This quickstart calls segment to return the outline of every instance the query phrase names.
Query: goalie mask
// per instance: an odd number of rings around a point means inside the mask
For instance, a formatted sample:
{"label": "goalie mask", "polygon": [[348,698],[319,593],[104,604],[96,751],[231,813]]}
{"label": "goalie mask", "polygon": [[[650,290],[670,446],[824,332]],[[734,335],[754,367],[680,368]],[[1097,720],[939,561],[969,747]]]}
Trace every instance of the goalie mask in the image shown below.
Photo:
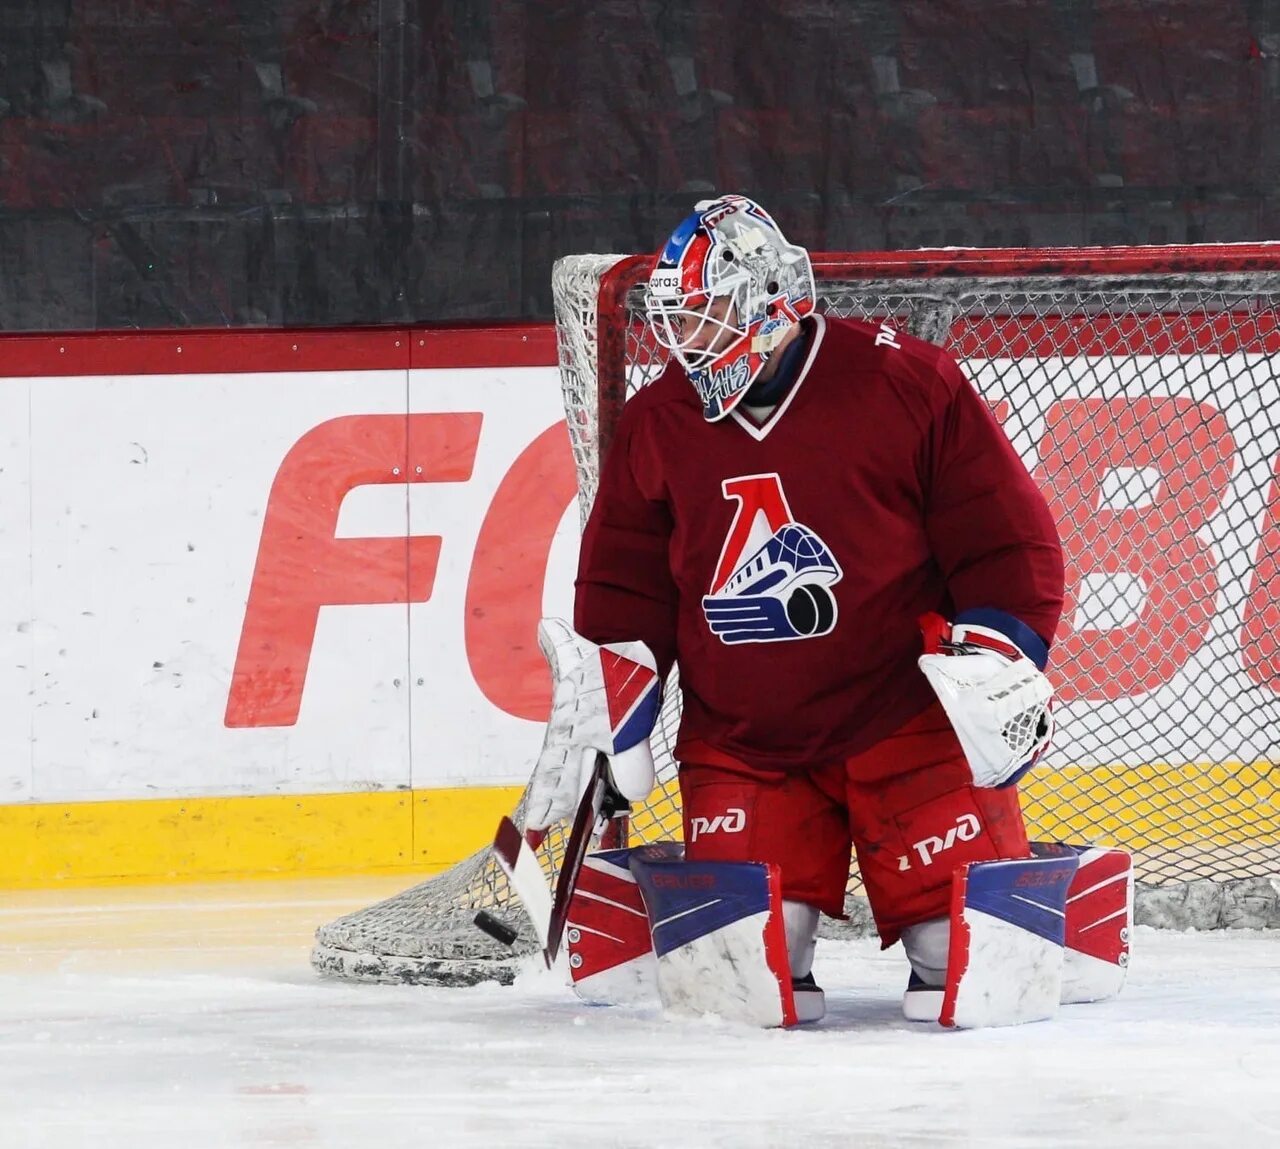
{"label": "goalie mask", "polygon": [[704,418],[714,423],[736,407],[786,333],[815,306],[816,292],[808,251],[787,241],[766,211],[745,196],[729,195],[697,203],[695,211],[679,224],[660,253],[647,284],[644,307],[656,339],[683,366],[702,400]]}

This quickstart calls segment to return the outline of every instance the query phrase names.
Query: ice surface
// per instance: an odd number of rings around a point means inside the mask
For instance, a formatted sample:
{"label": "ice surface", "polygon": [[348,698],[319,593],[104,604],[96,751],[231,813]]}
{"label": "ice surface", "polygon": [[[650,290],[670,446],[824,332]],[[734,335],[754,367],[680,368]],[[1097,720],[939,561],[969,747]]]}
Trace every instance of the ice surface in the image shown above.
{"label": "ice surface", "polygon": [[399,878],[0,894],[0,1147],[11,1149],[315,1146],[372,1149],[453,1147],[852,1146],[858,1149],[1119,1147],[1134,1149],[1280,1147],[1280,933],[1177,934],[1139,929],[1129,987],[1116,1003],[1069,1007],[1053,1022],[1004,1030],[960,1033],[902,1021],[898,1004],[906,967],[899,948],[881,954],[871,942],[822,942],[815,969],[829,1001],[826,1023],[808,1030],[761,1032],[708,1020],[667,1020],[654,1009],[581,1007],[557,975],[531,968],[514,986],[447,990],[322,983],[306,963],[313,926],[410,883]]}

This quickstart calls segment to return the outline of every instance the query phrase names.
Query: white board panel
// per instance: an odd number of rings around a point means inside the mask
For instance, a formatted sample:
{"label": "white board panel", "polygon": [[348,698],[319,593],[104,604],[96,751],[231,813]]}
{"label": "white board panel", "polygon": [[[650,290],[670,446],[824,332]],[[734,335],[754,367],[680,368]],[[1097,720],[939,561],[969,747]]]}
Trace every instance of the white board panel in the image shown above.
{"label": "white board panel", "polygon": [[398,416],[405,404],[403,372],[308,373],[304,374],[48,378],[34,381],[32,484],[36,691],[31,726],[35,757],[35,797],[42,800],[306,791],[408,785],[409,775],[404,607],[351,607],[341,620],[321,613],[299,721],[290,727],[229,729],[223,724],[230,680],[269,494],[280,463],[301,437],[323,422],[355,412]]}
{"label": "white board panel", "polygon": [[0,723],[0,803],[29,799],[33,788],[33,768],[29,721],[33,678],[33,666],[30,474],[30,379],[0,379],[0,531],[0,715],[4,716]]}
{"label": "white board panel", "polygon": [[414,787],[524,783],[537,755],[550,702],[548,673],[536,646],[536,622],[545,612],[571,616],[578,543],[575,485],[556,368],[437,369],[410,373],[412,411],[484,411],[472,479],[465,489],[419,483],[409,488],[411,530],[443,536],[433,599],[410,608],[410,634],[413,691]]}

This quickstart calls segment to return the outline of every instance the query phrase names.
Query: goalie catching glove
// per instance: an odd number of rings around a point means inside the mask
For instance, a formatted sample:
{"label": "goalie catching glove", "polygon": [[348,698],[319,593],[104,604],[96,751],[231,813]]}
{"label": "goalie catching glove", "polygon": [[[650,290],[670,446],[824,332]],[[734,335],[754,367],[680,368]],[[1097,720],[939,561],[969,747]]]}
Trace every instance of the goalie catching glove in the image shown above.
{"label": "goalie catching glove", "polygon": [[1034,763],[1050,742],[1053,726],[1051,711],[1052,686],[1042,672],[1048,650],[1036,634],[1011,616],[992,610],[964,612],[953,625],[932,612],[921,619],[925,650],[918,663],[939,698],[956,733],[977,786],[990,788],[1014,784]]}
{"label": "goalie catching glove", "polygon": [[580,636],[563,619],[547,618],[539,622],[538,643],[551,669],[553,684],[552,710],[541,751],[531,779],[525,825],[526,830],[541,831],[574,813],[593,769],[597,753],[607,754],[612,785],[628,802],[645,799],[653,787],[655,774],[649,738],[659,712],[661,689],[654,656],[642,641],[598,645]]}

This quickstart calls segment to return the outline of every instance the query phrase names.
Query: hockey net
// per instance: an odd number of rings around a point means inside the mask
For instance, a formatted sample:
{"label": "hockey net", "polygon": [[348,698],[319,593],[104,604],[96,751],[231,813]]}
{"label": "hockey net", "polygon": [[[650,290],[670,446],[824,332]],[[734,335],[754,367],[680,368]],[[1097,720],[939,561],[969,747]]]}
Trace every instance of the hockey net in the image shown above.
{"label": "hockey net", "polygon": [[[1056,742],[1020,787],[1032,838],[1122,845],[1134,854],[1140,923],[1187,927],[1280,925],[1280,484],[1280,246],[922,252],[814,256],[822,312],[887,324],[947,347],[960,360],[1050,501],[1067,560],[1067,603],[1049,668],[1058,697]],[[511,978],[514,958],[534,945],[503,877],[482,852],[399,896],[320,928],[312,962],[323,972],[356,979],[451,983]],[[584,519],[594,496],[601,458],[625,399],[660,374],[665,360],[643,320],[639,294],[649,257],[577,256],[558,261],[553,278],[561,375]],[[680,690],[673,674],[654,739],[659,786],[629,824],[633,843],[679,835],[680,814],[672,747],[679,718]],[[511,950],[493,943],[471,924],[484,907],[521,932]],[[854,923],[868,921],[855,869],[848,885]],[[553,837],[543,848],[544,867],[554,873],[562,841]]]}

